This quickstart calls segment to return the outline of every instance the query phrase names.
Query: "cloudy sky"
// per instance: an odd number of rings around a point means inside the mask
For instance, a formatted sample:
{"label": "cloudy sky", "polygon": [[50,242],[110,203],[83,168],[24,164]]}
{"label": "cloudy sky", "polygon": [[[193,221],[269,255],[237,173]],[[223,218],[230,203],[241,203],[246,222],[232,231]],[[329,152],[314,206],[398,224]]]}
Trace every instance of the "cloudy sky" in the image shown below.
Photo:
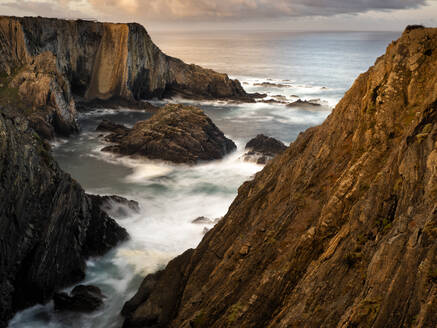
{"label": "cloudy sky", "polygon": [[437,0],[0,0],[0,14],[21,16],[28,15],[35,15],[65,18],[91,18],[106,21],[129,22],[135,21],[143,24],[151,30],[194,29],[255,29],[324,30],[401,30],[408,24],[420,23],[429,26],[437,26]]}

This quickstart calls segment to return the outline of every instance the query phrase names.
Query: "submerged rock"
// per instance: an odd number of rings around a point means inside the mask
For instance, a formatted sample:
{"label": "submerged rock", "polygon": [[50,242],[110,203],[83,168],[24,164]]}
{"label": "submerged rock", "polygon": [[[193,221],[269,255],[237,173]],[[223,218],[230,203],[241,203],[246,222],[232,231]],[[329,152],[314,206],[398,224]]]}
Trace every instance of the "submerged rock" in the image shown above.
{"label": "submerged rock", "polygon": [[250,161],[255,162],[259,164],[265,164],[274,157],[287,149],[286,145],[276,139],[260,134],[246,144],[245,148],[247,152],[243,155],[244,161]]}
{"label": "submerged rock", "polygon": [[411,28],[387,48],[387,52],[365,73],[360,75],[324,123],[301,133],[285,152],[271,161],[254,179],[243,184],[225,217],[207,233],[195,250],[190,250],[170,262],[165,270],[159,272],[147,289],[142,286],[125,308],[125,327],[317,327],[436,327],[437,225],[437,29]]}
{"label": "submerged rock", "polygon": [[59,293],[55,293],[53,298],[55,310],[62,311],[85,312],[92,312],[98,309],[103,303],[104,296],[99,288],[95,286],[89,285],[79,285],[74,287],[70,294],[70,295],[64,292]]}
{"label": "submerged rock", "polygon": [[137,155],[144,156],[150,159],[157,159],[180,163],[194,164],[200,161],[207,161],[221,159],[236,148],[235,144],[223,134],[207,116],[198,107],[169,104],[157,111],[150,119],[136,123],[133,128],[126,132],[110,134],[106,140],[116,141],[116,145],[106,147],[101,151],[107,151],[125,155]]}
{"label": "submerged rock", "polygon": [[58,165],[52,157],[49,146],[31,128],[28,119],[13,109],[0,106],[0,269],[0,327],[4,327],[15,312],[37,303],[44,303],[52,297],[54,292],[84,278],[87,258],[103,254],[128,236],[126,230],[121,227],[102,210],[97,202],[87,195],[78,183],[60,169]]}

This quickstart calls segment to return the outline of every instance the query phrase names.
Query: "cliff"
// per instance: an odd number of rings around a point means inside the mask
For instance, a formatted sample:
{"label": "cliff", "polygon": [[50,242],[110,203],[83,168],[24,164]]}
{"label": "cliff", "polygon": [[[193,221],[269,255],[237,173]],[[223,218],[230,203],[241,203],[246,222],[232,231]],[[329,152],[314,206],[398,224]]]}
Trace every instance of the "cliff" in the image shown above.
{"label": "cliff", "polygon": [[274,159],[252,180],[242,185],[226,216],[207,234],[196,249],[188,251],[168,264],[166,269],[146,278],[136,295],[124,307],[125,327],[394,327],[437,327],[437,47],[437,29],[410,27],[367,72],[360,76],[323,124],[301,133],[285,152]]}
{"label": "cliff", "polygon": [[[152,41],[146,30],[139,24],[121,24],[103,23],[79,20],[73,21],[35,17],[10,17],[0,16],[0,76],[8,76],[14,79],[13,88],[19,89],[19,94],[34,108],[50,108],[44,115],[48,118],[44,121],[51,127],[53,121],[61,122],[62,128],[54,127],[55,132],[66,134],[76,131],[74,95],[89,101],[96,100],[124,99],[130,101],[179,95],[190,98],[201,99],[228,99],[244,101],[253,101],[253,97],[245,92],[237,80],[232,80],[226,75],[194,65],[188,65],[177,59],[165,55]],[[50,61],[50,71],[46,72],[47,62],[41,69],[41,61]],[[40,73],[46,74],[44,83],[40,81]],[[56,95],[54,100],[50,98],[52,94]]]}
{"label": "cliff", "polygon": [[101,255],[119,242],[127,238],[127,232],[100,209],[101,202],[100,198],[87,196],[78,183],[60,169],[50,154],[49,146],[32,130],[26,116],[17,113],[16,109],[10,109],[0,106],[0,293],[0,327],[6,327],[8,321],[16,311],[37,303],[48,301],[56,290],[83,279],[85,274],[85,260],[90,256]]}

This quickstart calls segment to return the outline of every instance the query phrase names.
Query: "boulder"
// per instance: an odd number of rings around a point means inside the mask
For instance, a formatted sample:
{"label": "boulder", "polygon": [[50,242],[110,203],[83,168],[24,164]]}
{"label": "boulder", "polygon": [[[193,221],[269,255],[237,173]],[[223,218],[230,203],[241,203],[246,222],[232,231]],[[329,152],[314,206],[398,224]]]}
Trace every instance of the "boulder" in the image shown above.
{"label": "boulder", "polygon": [[201,161],[208,161],[220,159],[232,151],[236,149],[236,145],[221,132],[209,118],[205,115],[201,109],[191,106],[170,104],[161,108],[148,120],[137,122],[132,129],[127,132],[117,133],[110,134],[107,139],[117,144],[103,148],[102,151],[108,151],[123,155],[138,155],[146,157],[150,159],[158,159],[178,163],[195,164]]}
{"label": "boulder", "polygon": [[55,293],[53,298],[55,310],[63,311],[84,312],[93,312],[98,308],[103,305],[104,296],[99,288],[95,286],[89,285],[78,285],[72,290],[70,294],[64,293],[66,292]]}
{"label": "boulder", "polygon": [[247,151],[243,156],[244,160],[249,161],[255,162],[259,164],[265,164],[271,159],[277,155],[283,152],[287,147],[281,142],[276,139],[261,134],[258,135],[247,143],[245,148]]}

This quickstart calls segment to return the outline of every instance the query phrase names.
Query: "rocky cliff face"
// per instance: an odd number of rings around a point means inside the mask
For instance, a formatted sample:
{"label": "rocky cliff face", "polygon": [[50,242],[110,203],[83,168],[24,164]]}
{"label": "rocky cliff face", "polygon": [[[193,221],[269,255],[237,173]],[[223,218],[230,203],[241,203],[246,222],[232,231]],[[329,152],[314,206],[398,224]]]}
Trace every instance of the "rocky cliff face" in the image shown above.
{"label": "rocky cliff face", "polygon": [[324,123],[301,134],[289,148],[271,162],[252,180],[243,185],[225,217],[205,236],[199,246],[170,262],[166,269],[146,278],[138,293],[124,308],[125,327],[387,327],[436,327],[437,321],[437,30],[414,27],[406,30],[400,39],[389,46],[385,55],[377,60],[374,66],[360,76]]}
{"label": "rocky cliff face", "polygon": [[[18,73],[22,76],[12,85],[20,90],[20,95],[31,100],[32,106],[41,106],[42,100],[46,99],[46,106],[54,106],[55,111],[61,114],[60,119],[72,130],[76,130],[75,121],[70,118],[75,116],[75,109],[71,94],[83,97],[88,101],[98,99],[105,100],[116,98],[135,100],[177,95],[199,99],[229,99],[247,101],[253,101],[252,97],[245,92],[237,80],[231,80],[226,74],[222,74],[193,65],[188,65],[177,59],[165,55],[153,42],[144,28],[137,24],[120,24],[102,23],[78,20],[74,21],[44,18],[19,17],[0,17],[0,73],[12,76]],[[38,74],[40,61],[50,61],[52,56],[51,75],[42,84]],[[56,94],[56,102],[47,97],[47,93]],[[32,90],[28,95],[25,90]],[[43,77],[47,72],[42,70]]]}
{"label": "rocky cliff face", "polygon": [[33,304],[47,301],[55,290],[83,279],[85,270],[85,259],[90,256],[101,255],[122,240],[127,238],[127,232],[100,209],[101,202],[98,197],[89,197],[75,180],[61,170],[51,156],[49,148],[30,127],[29,120],[15,111],[0,106],[0,296],[0,327],[6,327],[7,321],[17,311]]}

